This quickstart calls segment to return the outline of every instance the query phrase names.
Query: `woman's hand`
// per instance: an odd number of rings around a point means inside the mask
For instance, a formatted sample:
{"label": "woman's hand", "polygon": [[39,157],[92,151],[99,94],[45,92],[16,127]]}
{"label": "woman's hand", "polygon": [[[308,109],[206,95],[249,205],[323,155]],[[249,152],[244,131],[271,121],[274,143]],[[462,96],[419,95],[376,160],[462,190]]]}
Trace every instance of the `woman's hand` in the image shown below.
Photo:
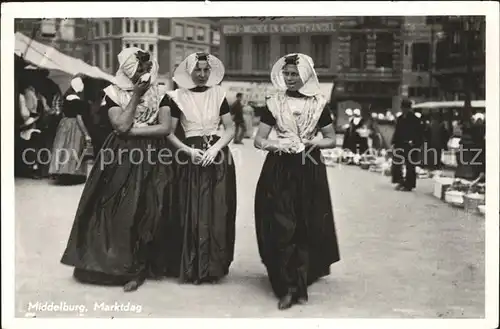
{"label": "woman's hand", "polygon": [[202,161],[202,166],[206,167],[212,164],[219,153],[220,151],[221,150],[214,146],[212,146],[203,154]]}
{"label": "woman's hand", "polygon": [[195,148],[189,148],[188,151],[189,156],[193,159],[191,160],[196,164],[202,161],[204,156],[204,152],[202,150]]}
{"label": "woman's hand", "polygon": [[140,97],[144,95],[149,88],[150,86],[150,80],[146,81],[141,80],[143,79],[138,79],[134,86],[134,94],[135,94]]}
{"label": "woman's hand", "polygon": [[297,140],[283,139],[279,140],[278,141],[278,148],[277,152],[292,153],[297,153],[301,152],[304,148],[304,144],[301,142]]}
{"label": "woman's hand", "polygon": [[311,140],[305,140],[303,143],[306,148],[315,147],[317,145],[315,141]]}

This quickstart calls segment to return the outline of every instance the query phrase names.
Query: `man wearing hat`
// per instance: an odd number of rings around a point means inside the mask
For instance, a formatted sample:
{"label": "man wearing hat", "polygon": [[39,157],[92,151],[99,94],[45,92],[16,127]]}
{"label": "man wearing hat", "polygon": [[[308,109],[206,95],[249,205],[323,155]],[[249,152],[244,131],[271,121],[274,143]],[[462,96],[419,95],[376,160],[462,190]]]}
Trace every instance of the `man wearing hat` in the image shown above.
{"label": "man wearing hat", "polygon": [[[393,156],[392,175],[392,182],[397,184],[396,189],[403,191],[410,191],[416,187],[416,167],[419,163],[419,156],[421,153],[421,147],[423,140],[423,135],[422,126],[420,120],[411,109],[412,105],[411,101],[407,99],[403,99],[401,103],[402,114],[397,118],[395,130],[392,139]],[[406,169],[406,174],[403,178],[402,167],[404,165]]]}

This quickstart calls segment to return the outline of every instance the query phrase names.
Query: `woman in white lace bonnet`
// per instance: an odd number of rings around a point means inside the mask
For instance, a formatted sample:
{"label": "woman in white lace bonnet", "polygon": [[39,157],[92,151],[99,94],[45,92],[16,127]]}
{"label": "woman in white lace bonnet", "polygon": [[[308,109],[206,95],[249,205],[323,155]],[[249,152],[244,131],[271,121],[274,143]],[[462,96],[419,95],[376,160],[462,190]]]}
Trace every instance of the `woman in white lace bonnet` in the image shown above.
{"label": "woman in white lace bonnet", "polygon": [[162,221],[168,220],[171,180],[173,176],[173,171],[166,158],[160,159],[160,152],[168,147],[166,136],[171,132],[171,121],[168,107],[160,107],[160,102],[163,96],[156,83],[157,63],[150,58],[150,54],[137,48],[126,48],[118,56],[120,66],[114,84],[105,89],[105,107],[115,131],[108,136],[98,156],[83,191],[65,252],[60,262],[75,268],[74,277],[81,282],[108,285],[123,285],[125,291],[134,291],[150,276],[162,276],[165,271],[164,259],[158,254],[162,246],[157,243],[163,238],[158,236],[158,228]]}
{"label": "woman in white lace bonnet", "polygon": [[[329,266],[340,259],[334,222],[330,193],[325,166],[321,159],[320,148],[334,148],[336,138],[329,109],[321,92],[312,59],[305,54],[289,54],[278,60],[271,71],[271,79],[278,93],[268,98],[255,141],[255,147],[268,151],[257,186],[255,197],[255,221],[259,252],[262,261],[266,267],[274,293],[279,298],[278,309],[286,309],[297,303],[304,303],[308,301],[307,286],[330,273]],[[267,138],[274,127],[278,136],[278,140],[272,141]],[[321,131],[323,138],[316,139],[317,131]]]}
{"label": "woman in white lace bonnet", "polygon": [[[224,75],[224,66],[217,57],[206,53],[192,53],[175,69],[174,80],[179,87],[163,99],[162,104],[171,108],[173,132],[181,123],[185,136],[181,139],[173,133],[168,137],[179,153],[177,176],[178,203],[181,232],[171,229],[171,236],[167,240],[173,243],[172,250],[179,250],[179,267],[177,271],[180,281],[198,284],[206,282],[215,283],[227,275],[234,256],[236,205],[236,183],[235,164],[228,146],[235,134],[235,129],[224,89],[219,85]],[[221,120],[225,130],[219,135],[218,130]]]}

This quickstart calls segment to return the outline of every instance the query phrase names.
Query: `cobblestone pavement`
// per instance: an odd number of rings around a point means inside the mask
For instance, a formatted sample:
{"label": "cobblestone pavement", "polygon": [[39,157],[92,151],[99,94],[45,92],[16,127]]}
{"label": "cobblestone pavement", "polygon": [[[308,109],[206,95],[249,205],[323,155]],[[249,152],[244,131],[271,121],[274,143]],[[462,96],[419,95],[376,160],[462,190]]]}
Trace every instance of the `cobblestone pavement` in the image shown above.
{"label": "cobblestone pavement", "polygon": [[[264,156],[253,149],[251,141],[245,139],[245,144],[231,146],[238,157],[237,167],[239,203],[237,225],[236,256],[229,275],[221,284],[201,286],[181,285],[172,280],[146,282],[137,292],[125,294],[121,288],[80,285],[72,279],[72,268],[61,265],[59,261],[67,241],[68,235],[83,186],[54,186],[48,181],[16,180],[16,316],[21,317],[290,317],[375,318],[480,318],[484,316],[484,218],[451,207],[432,197],[432,181],[419,180],[417,189],[412,193],[394,191],[387,177],[352,167],[331,167],[328,173],[331,188],[342,261],[332,266],[332,275],[310,286],[310,304],[279,312],[257,252],[253,216],[253,197]],[[35,312],[28,308],[37,302],[70,305],[79,304],[87,308],[82,312]],[[116,302],[122,305],[139,305],[141,310],[131,308],[127,311],[108,311],[94,306],[111,305]]]}

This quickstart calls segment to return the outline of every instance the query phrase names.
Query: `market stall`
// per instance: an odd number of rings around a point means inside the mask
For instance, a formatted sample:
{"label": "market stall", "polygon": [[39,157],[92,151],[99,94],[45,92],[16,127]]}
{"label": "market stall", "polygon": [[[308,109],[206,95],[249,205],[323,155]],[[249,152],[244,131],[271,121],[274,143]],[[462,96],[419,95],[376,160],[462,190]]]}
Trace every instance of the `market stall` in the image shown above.
{"label": "market stall", "polygon": [[114,82],[114,76],[106,73],[94,66],[88,64],[81,60],[64,54],[52,47],[36,41],[19,32],[15,33],[15,47],[14,51],[15,55],[21,58],[25,61],[39,68],[43,68],[49,70],[49,78],[58,84],[61,90],[66,90],[69,86],[71,78],[78,73],[82,73],[90,77],[98,79],[106,80],[110,82]]}
{"label": "market stall", "polygon": [[[485,204],[485,189],[484,176],[480,175],[475,181],[450,177],[445,177],[437,174],[434,178],[434,196],[453,206],[463,208],[468,212],[484,214]],[[442,161],[446,166],[453,168],[457,168],[457,154],[460,148],[461,132],[458,126],[448,122],[448,126],[452,128],[450,139],[447,142],[447,151],[443,152]],[[464,108],[466,102],[462,101],[448,101],[444,102],[426,102],[414,105],[412,109],[431,111],[439,111],[443,114],[452,111],[457,112]],[[479,114],[484,113],[486,105],[484,100],[472,100],[471,106],[476,114],[473,119]],[[452,121],[452,116],[448,115],[448,121]]]}

